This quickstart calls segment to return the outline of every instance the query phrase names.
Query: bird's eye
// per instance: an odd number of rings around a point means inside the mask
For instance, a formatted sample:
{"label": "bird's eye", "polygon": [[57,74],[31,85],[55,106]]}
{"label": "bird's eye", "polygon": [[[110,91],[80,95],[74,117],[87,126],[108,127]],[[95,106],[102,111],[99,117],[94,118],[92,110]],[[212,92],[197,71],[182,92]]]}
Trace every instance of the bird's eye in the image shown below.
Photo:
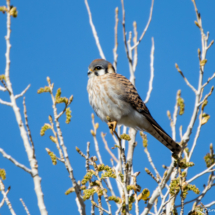
{"label": "bird's eye", "polygon": [[95,67],[95,70],[99,70],[103,69],[99,66]]}

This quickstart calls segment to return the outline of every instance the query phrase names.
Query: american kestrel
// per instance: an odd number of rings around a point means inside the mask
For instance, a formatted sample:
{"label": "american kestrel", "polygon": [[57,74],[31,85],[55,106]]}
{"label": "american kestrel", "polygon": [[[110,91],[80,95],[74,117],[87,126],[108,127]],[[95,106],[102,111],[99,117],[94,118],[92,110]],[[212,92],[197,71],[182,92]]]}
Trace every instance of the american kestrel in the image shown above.
{"label": "american kestrel", "polygon": [[149,133],[153,136],[164,145],[171,150],[174,154],[178,154],[181,150],[181,148],[159,125],[154,119],[151,115],[148,109],[140,97],[136,89],[132,83],[125,77],[119,74],[115,73],[115,70],[111,63],[103,59],[96,59],[89,64],[88,76],[89,80],[88,81],[87,90],[88,92],[90,105],[91,105],[98,116],[104,121],[108,123],[107,116],[109,116],[113,123],[115,129],[116,124],[120,124],[139,130],[145,131]]}

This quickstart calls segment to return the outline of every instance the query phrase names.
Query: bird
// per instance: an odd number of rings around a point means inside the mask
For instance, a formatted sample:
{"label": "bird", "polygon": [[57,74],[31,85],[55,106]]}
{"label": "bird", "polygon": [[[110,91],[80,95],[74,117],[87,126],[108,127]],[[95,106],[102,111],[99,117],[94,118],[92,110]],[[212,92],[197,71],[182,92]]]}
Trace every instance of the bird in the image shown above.
{"label": "bird", "polygon": [[[120,74],[115,72],[115,69],[111,63],[103,59],[94,59],[90,64],[88,68],[88,80],[87,87],[89,102],[92,107],[101,120],[107,122],[110,128],[112,125],[112,135],[115,130],[117,124],[122,125],[136,129],[136,130],[145,131],[153,136],[165,146],[169,149],[175,154],[178,155],[181,150],[181,146],[172,139],[162,128],[155,120],[150,113],[147,107],[139,95],[135,87],[127,78]],[[111,122],[108,121],[111,119]]]}

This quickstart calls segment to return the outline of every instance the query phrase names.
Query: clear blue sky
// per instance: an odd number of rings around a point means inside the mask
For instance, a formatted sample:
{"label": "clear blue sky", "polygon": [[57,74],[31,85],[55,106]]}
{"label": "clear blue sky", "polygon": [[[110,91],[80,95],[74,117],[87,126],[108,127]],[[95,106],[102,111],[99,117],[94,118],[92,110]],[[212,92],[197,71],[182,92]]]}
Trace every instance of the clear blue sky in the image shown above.
{"label": "clear blue sky", "polygon": [[[62,164],[53,166],[50,159],[45,150],[46,146],[56,153],[55,145],[49,140],[49,131],[43,138],[39,135],[41,126],[48,121],[48,115],[52,114],[51,100],[48,94],[37,95],[37,89],[46,85],[46,79],[48,75],[55,84],[55,90],[61,86],[63,96],[74,95],[74,100],[71,106],[73,116],[70,125],[65,124],[65,117],[61,118],[61,126],[66,146],[67,146],[76,179],[81,180],[85,173],[85,160],[74,150],[77,145],[84,153],[86,149],[86,142],[91,141],[91,155],[95,155],[93,139],[90,133],[92,109],[89,104],[86,88],[87,84],[87,68],[91,61],[100,57],[90,28],[87,11],[83,0],[75,1],[39,1],[11,1],[18,10],[18,15],[16,19],[12,18],[11,51],[11,79],[14,91],[18,95],[30,82],[31,86],[26,95],[26,102],[29,119],[29,123],[35,145],[45,202],[49,214],[78,214],[75,202],[75,193],[65,197],[64,193],[71,185],[67,172]],[[169,109],[172,114],[175,103],[176,91],[181,88],[185,104],[185,115],[178,117],[177,128],[177,138],[179,142],[178,127],[183,124],[183,132],[185,132],[193,110],[195,97],[175,68],[175,63],[177,63],[191,83],[196,87],[198,83],[199,65],[197,50],[200,46],[200,33],[194,22],[196,17],[191,0],[160,1],[155,0],[152,22],[143,40],[138,48],[138,64],[136,72],[136,86],[141,97],[145,99],[148,88],[150,69],[150,62],[151,36],[155,41],[155,59],[154,64],[155,74],[151,97],[147,105],[153,116],[166,131],[171,134],[170,124],[165,112]],[[120,1],[111,0],[107,1],[89,0],[89,4],[100,41],[107,60],[113,63],[113,57],[115,14],[115,7],[119,7],[119,27],[118,72],[129,78],[128,65],[124,49],[121,24],[122,18]],[[36,197],[34,192],[32,178],[26,173],[0,155],[0,168],[5,168],[7,173],[6,186],[11,186],[11,190],[8,196],[16,213],[21,214],[25,213],[18,198],[23,198],[32,215],[39,214]],[[0,105],[1,121],[0,125],[1,147],[20,162],[29,166],[27,158],[12,109],[7,106]],[[214,128],[215,124],[215,94],[209,98],[209,103],[205,110],[211,117],[207,124],[203,126],[196,149],[192,158],[196,165],[189,170],[188,179],[206,168],[203,157],[209,150],[209,144],[215,140]],[[147,23],[151,1],[125,1],[126,17],[126,29],[130,32],[133,28],[132,22],[136,20],[139,36]],[[151,168],[143,151],[141,140],[138,133],[137,137],[138,145],[135,150],[134,163],[134,171],[141,171],[138,182],[143,188],[149,188],[151,192],[155,189],[156,185],[149,176],[145,174],[144,167]],[[209,41],[215,38],[215,17],[214,13],[215,1],[197,1],[197,5],[202,17],[204,30],[210,32]],[[162,164],[170,165],[170,152],[152,137],[148,135],[150,151],[154,162],[161,174],[163,174]],[[5,66],[5,55],[6,15],[0,12],[0,74],[4,74]],[[110,165],[110,158],[105,149],[100,136],[101,131],[108,133],[107,138],[110,147],[114,145],[106,124],[97,117],[95,121],[99,122],[98,139],[104,163]],[[204,81],[214,73],[214,67],[215,47],[213,47],[208,52]],[[202,192],[203,184],[207,182],[206,176],[193,182]],[[206,204],[214,200],[213,196],[214,190],[210,190],[202,203]],[[0,214],[10,214],[5,204],[0,210]],[[0,98],[9,101],[7,93],[0,92]],[[189,146],[191,146],[196,129],[195,125]],[[23,114],[21,97],[18,102]],[[187,200],[194,198],[195,194],[187,196]],[[144,202],[140,206],[140,212],[144,207]],[[206,93],[211,89],[206,86]],[[210,85],[215,84],[214,79]],[[186,211],[192,207],[188,206]],[[1,1],[2,6],[5,1]]]}

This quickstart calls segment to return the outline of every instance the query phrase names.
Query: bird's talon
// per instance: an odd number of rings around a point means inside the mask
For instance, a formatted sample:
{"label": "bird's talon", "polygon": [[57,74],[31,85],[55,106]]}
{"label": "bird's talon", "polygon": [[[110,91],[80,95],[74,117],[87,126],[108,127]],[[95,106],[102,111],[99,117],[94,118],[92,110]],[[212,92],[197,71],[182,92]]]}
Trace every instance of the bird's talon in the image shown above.
{"label": "bird's talon", "polygon": [[110,134],[111,132],[112,136],[116,128],[117,124],[117,122],[115,121],[111,122],[109,122],[107,123],[110,129]]}

